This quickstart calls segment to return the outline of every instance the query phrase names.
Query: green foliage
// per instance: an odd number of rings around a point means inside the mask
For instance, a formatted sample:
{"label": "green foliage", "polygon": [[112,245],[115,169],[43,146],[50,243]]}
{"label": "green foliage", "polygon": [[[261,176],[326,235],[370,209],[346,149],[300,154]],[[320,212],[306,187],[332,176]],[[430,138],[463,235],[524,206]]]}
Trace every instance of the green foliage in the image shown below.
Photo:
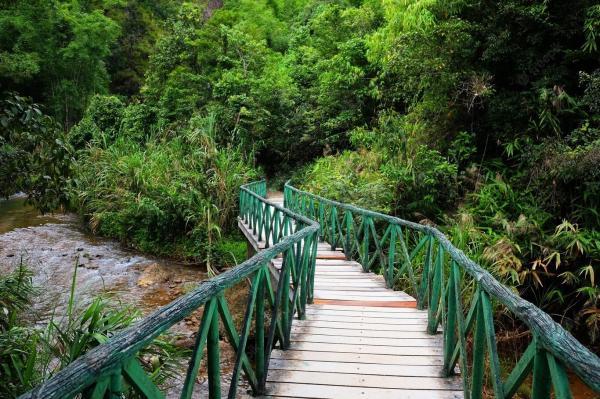
{"label": "green foliage", "polygon": [[355,152],[347,151],[338,156],[323,157],[309,167],[297,179],[304,189],[322,196],[336,200],[354,204],[383,212],[389,212],[391,203],[393,199],[393,187],[391,183],[381,171],[381,158],[374,152],[365,151]]}
{"label": "green foliage", "polygon": [[440,217],[441,211],[453,208],[458,196],[458,190],[457,169],[456,165],[449,163],[438,151],[429,149],[425,146],[420,146],[412,157],[406,162],[390,161],[383,166],[382,170],[389,180],[395,182],[395,210],[399,215],[412,218],[417,217]]}
{"label": "green foliage", "polygon": [[[93,348],[105,342],[120,330],[129,327],[140,318],[140,312],[130,306],[124,306],[102,297],[93,298],[88,306],[76,306],[75,301],[77,263],[75,264],[70,296],[65,317],[60,320],[51,319],[46,328],[30,327],[40,321],[31,317],[31,304],[37,290],[32,283],[32,273],[21,261],[13,272],[0,277],[0,396],[10,398],[15,398],[38,385]],[[166,334],[141,351],[138,356],[140,362],[155,383],[160,384],[180,370],[180,361],[188,352],[174,345],[174,337]]]}
{"label": "green foliage", "polygon": [[54,117],[68,128],[79,119],[87,104],[87,99],[94,93],[106,91],[109,77],[104,62],[108,55],[120,32],[119,26],[99,9],[91,9],[86,6],[87,2],[54,0],[50,2],[37,0],[7,2],[0,6],[0,59],[2,63],[0,69],[4,71],[0,79],[0,85],[33,96],[37,100],[45,103]]}
{"label": "green foliage", "polygon": [[42,211],[50,211],[67,202],[66,185],[70,175],[71,149],[66,140],[65,134],[60,130],[52,118],[43,114],[38,104],[34,104],[28,99],[13,93],[7,93],[6,98],[0,101],[0,196],[6,197],[20,191],[26,192],[33,203]]}
{"label": "green foliage", "polygon": [[232,225],[237,205],[237,195],[240,185],[256,176],[251,164],[237,146],[220,147],[215,142],[216,131],[215,118],[211,116],[203,117],[195,116],[182,128],[175,132],[157,134],[141,144],[125,134],[118,135],[113,144],[93,141],[93,145],[82,151],[76,164],[73,192],[77,207],[84,215],[93,231],[102,235],[113,237],[141,250],[152,253],[205,259],[208,249],[206,245],[213,235],[212,224],[227,232]]}
{"label": "green foliage", "polygon": [[[525,296],[558,315],[562,311],[551,304],[557,297],[568,310],[562,317],[570,325],[596,332],[597,306],[590,278],[600,261],[593,243],[600,230],[599,208],[600,72],[597,40],[600,10],[592,0],[557,1],[393,0],[295,0],[232,0],[224,2],[128,1],[39,1],[12,1],[0,6],[0,85],[45,103],[51,115],[63,122],[78,158],[72,183],[69,179],[68,144],[37,106],[27,105],[2,114],[11,133],[3,133],[0,151],[2,195],[27,188],[46,210],[66,185],[72,184],[73,204],[84,214],[93,230],[144,250],[200,259],[215,269],[241,255],[241,249],[228,240],[239,184],[254,176],[254,161],[280,181],[297,168],[306,188],[325,196],[414,219],[443,223],[473,256]],[[122,96],[107,95],[109,88]]]}
{"label": "green foliage", "polygon": [[[77,125],[70,130],[69,135],[69,140],[75,148],[81,148],[87,143],[93,140],[107,145],[113,142],[120,131],[122,122],[124,117],[124,105],[118,97],[112,96],[103,96],[97,95],[92,98],[83,118]],[[136,114],[131,117],[136,118]]]}
{"label": "green foliage", "polygon": [[32,273],[21,261],[13,271],[0,277],[0,396],[13,398],[37,385],[40,381],[41,375],[36,366],[42,365],[45,360],[44,354],[38,354],[38,344],[40,340],[40,334],[35,330],[25,326],[27,321],[26,316],[31,306],[32,298],[36,291],[32,283]]}

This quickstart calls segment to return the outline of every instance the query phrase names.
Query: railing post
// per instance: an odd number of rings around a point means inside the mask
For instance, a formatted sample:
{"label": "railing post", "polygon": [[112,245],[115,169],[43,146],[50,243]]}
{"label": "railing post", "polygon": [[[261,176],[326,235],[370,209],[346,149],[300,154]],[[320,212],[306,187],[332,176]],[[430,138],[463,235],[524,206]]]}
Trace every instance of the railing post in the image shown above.
{"label": "railing post", "polygon": [[208,375],[209,395],[209,399],[220,399],[221,397],[220,359],[219,325],[219,317],[218,312],[213,312],[213,314],[208,333],[207,342],[207,363]]}
{"label": "railing post", "polygon": [[258,383],[259,381],[257,394],[260,395],[264,394],[264,388],[260,382],[263,381],[265,365],[265,334],[264,329],[265,323],[265,308],[264,304],[265,290],[265,279],[269,278],[268,271],[265,270],[262,277],[258,282],[258,289],[256,303],[255,336],[256,346],[255,350],[256,362],[256,376]]}
{"label": "railing post", "polygon": [[431,292],[428,309],[428,334],[434,334],[437,332],[438,324],[438,312],[440,309],[440,299],[443,295],[442,276],[442,269],[444,266],[444,251],[442,246],[438,244],[437,258],[436,258],[434,274],[432,283]]}
{"label": "railing post", "polygon": [[[285,351],[289,346],[290,338],[289,334],[290,330],[290,312],[289,303],[290,275],[291,267],[295,266],[289,262],[289,257],[296,257],[292,250],[290,255],[284,256],[282,264],[282,268],[280,272],[280,277],[283,281],[282,290],[282,323],[284,330],[284,338],[285,342],[282,343],[282,347]],[[293,312],[293,309],[290,310]]]}
{"label": "railing post", "polygon": [[337,222],[338,224],[337,215],[337,209],[334,205],[331,209],[330,219],[331,243],[330,241],[332,251],[335,251],[337,247]]}
{"label": "railing post", "polygon": [[456,290],[459,286],[457,283],[457,272],[455,269],[455,263],[452,261],[449,277],[448,296],[447,305],[448,305],[446,322],[444,326],[444,375],[448,376],[452,374],[453,363],[451,365],[451,360],[456,343],[456,334],[455,332],[458,328],[458,334],[463,334],[461,322],[457,327],[456,319],[458,315],[457,313],[460,308],[458,303],[458,295],[456,295]]}
{"label": "railing post", "polygon": [[363,233],[363,244],[362,242],[363,250],[361,262],[364,271],[367,272],[369,271],[369,216],[363,216],[362,223],[363,229],[362,227]]}
{"label": "railing post", "polygon": [[475,313],[475,328],[473,346],[473,357],[471,393],[471,399],[481,399],[483,392],[483,380],[485,368],[485,329],[483,311],[480,298],[477,302]]}
{"label": "railing post", "polygon": [[181,399],[191,399],[195,382],[197,376],[209,330],[213,319],[213,314],[218,312],[216,311],[217,301],[212,299],[205,304],[198,332],[196,336],[194,348],[192,352],[192,357],[188,365],[188,368],[181,395]]}
{"label": "railing post", "polygon": [[346,210],[344,215],[345,233],[344,250],[347,260],[351,260],[352,250],[352,239],[351,234],[353,218],[352,211]]}
{"label": "railing post", "polygon": [[501,378],[501,370],[497,350],[492,307],[489,296],[486,291],[481,290],[481,305],[483,312],[485,327],[485,331],[487,339],[487,346],[489,358],[490,374],[495,395],[499,398],[504,398],[503,385]]}
{"label": "railing post", "polygon": [[122,369],[120,365],[111,376],[110,381],[109,389],[110,393],[109,395],[110,399],[121,399],[123,392],[123,384]]}
{"label": "railing post", "polygon": [[318,206],[319,218],[318,220],[319,224],[319,240],[322,241],[324,240],[324,233],[323,228],[324,224],[325,214],[324,204],[320,201]]}
{"label": "railing post", "polygon": [[386,285],[389,288],[393,288],[395,256],[396,236],[396,226],[390,226],[390,234],[389,241],[390,239],[388,257],[388,262],[387,269],[384,274],[385,275]]}
{"label": "railing post", "polygon": [[265,248],[268,248],[272,242],[271,237],[272,230],[271,227],[271,213],[268,205],[266,203],[264,207],[265,221]]}
{"label": "railing post", "polygon": [[560,362],[549,352],[545,352],[551,377],[554,390],[555,398],[558,399],[572,399],[573,397],[569,385],[569,380],[564,368]]}
{"label": "railing post", "polygon": [[427,246],[420,287],[418,294],[417,301],[417,307],[420,311],[424,309],[429,289],[429,275],[431,263],[433,253],[433,238],[429,235]]}
{"label": "railing post", "polygon": [[311,256],[309,262],[309,275],[308,280],[310,285],[309,286],[308,293],[307,302],[311,304],[313,303],[314,295],[314,284],[315,276],[316,260],[318,248],[318,237],[316,232],[313,236],[312,245]]}
{"label": "railing post", "polygon": [[544,352],[542,348],[538,348],[537,352],[534,359],[532,391],[532,399],[550,399],[551,384],[547,360]]}

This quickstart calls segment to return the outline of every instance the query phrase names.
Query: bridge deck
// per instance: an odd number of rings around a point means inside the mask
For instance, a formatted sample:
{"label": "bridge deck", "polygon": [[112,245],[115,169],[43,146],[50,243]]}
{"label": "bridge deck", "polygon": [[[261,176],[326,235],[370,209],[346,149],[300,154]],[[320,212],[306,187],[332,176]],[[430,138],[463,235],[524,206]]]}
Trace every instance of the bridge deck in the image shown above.
{"label": "bridge deck", "polygon": [[[286,351],[274,350],[267,379],[267,397],[353,399],[421,398],[425,399],[450,398],[463,398],[463,389],[460,377],[446,378],[441,377],[443,360],[442,335],[433,335],[426,334],[427,312],[416,310],[416,300],[404,292],[394,291],[386,288],[383,278],[372,273],[365,273],[357,262],[346,260],[342,250],[332,251],[328,244],[322,242],[318,247],[315,276],[314,304],[308,306],[306,320],[297,320],[293,323],[290,348]],[[245,225],[239,223],[242,230],[258,250],[265,244],[258,242]],[[272,202],[283,205],[283,197],[270,197]],[[276,259],[272,266],[279,268],[282,261]]]}

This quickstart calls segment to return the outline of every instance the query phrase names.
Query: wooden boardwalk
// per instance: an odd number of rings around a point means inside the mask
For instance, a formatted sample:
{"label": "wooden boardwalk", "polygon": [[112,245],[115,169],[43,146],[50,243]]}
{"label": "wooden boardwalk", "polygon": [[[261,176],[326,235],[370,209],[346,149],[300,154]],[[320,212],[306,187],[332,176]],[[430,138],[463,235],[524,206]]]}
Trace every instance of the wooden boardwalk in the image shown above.
{"label": "wooden boardwalk", "polygon": [[[306,320],[295,320],[292,328],[291,345],[287,351],[274,350],[267,379],[267,397],[296,398],[362,399],[415,398],[431,399],[464,398],[461,377],[441,378],[443,361],[442,334],[430,335],[426,332],[427,312],[416,310],[416,300],[404,292],[388,290],[382,277],[371,273],[364,273],[359,263],[346,260],[342,250],[332,251],[329,244],[320,243],[318,247],[315,276],[314,304],[307,306]],[[241,229],[256,249],[264,248],[264,243],[258,242],[245,225],[240,223]],[[283,205],[283,197],[270,197],[271,202]],[[272,266],[279,268],[282,260],[275,259]]]}

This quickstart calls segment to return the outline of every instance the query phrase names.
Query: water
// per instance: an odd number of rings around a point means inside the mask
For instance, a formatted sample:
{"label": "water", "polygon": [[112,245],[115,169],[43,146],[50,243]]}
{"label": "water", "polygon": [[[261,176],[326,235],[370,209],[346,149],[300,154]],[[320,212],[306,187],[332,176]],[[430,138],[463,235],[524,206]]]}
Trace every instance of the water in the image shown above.
{"label": "water", "polygon": [[[13,270],[23,260],[33,272],[34,283],[40,290],[33,302],[33,314],[29,315],[31,319],[43,324],[52,317],[56,320],[64,317],[73,275],[76,269],[76,285],[75,304],[81,308],[98,295],[105,295],[116,303],[133,306],[147,314],[191,290],[207,277],[206,268],[199,266],[186,265],[170,260],[150,257],[122,247],[118,242],[93,236],[84,229],[76,215],[71,213],[61,214],[41,215],[31,206],[26,204],[25,196],[18,195],[6,200],[0,200],[0,275]],[[178,336],[178,344],[185,347],[191,347],[200,322],[201,312],[195,312],[169,330]],[[235,354],[228,343],[221,341],[222,388],[223,392],[227,392],[231,370],[235,361]],[[246,288],[226,292],[235,321],[241,319],[244,311]],[[185,367],[180,374],[167,384],[166,398],[177,398],[185,376]],[[201,371],[193,397],[206,397],[207,388],[205,371]],[[248,387],[245,382],[240,382],[240,397],[246,397],[243,393]]]}
{"label": "water", "polygon": [[6,273],[15,268],[22,259],[34,273],[34,284],[41,289],[34,302],[35,318],[41,320],[48,319],[52,314],[63,315],[74,271],[77,263],[76,303],[82,307],[98,294],[109,296],[115,301],[134,306],[145,314],[165,304],[196,286],[207,277],[204,267],[184,265],[173,261],[145,256],[122,247],[119,243],[112,240],[98,238],[88,233],[81,225],[77,216],[69,213],[65,214],[40,215],[33,207],[27,204],[24,196],[14,196],[7,200],[0,200],[0,273]]}

